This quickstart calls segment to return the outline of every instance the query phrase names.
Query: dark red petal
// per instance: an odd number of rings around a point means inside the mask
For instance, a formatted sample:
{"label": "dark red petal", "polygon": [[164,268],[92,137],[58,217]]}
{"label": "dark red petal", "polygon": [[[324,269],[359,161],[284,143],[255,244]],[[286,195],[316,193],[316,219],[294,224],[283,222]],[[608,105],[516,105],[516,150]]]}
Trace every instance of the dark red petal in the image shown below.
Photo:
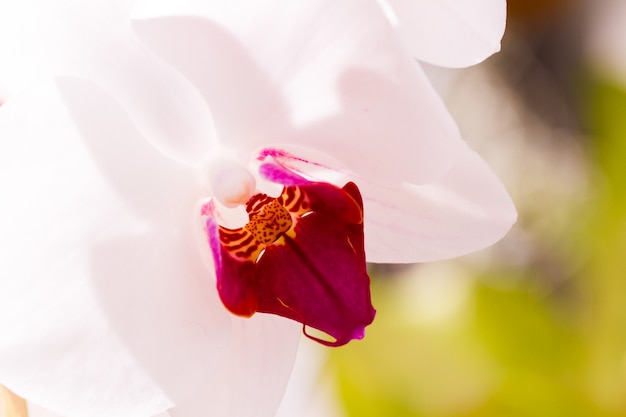
{"label": "dark red petal", "polygon": [[341,189],[330,184],[324,183],[310,183],[299,187],[307,195],[312,211],[330,216],[337,217],[338,220],[360,225],[363,221],[363,203],[358,189],[354,183],[349,183]]}
{"label": "dark red petal", "polygon": [[365,327],[373,321],[375,313],[371,303],[368,277],[364,260],[362,226],[339,221],[333,216],[318,213],[314,213],[300,220],[297,225],[295,239],[287,238],[284,246],[269,246],[258,263],[259,295],[258,311],[276,314],[296,320],[307,326],[320,330],[335,338],[336,342],[327,344],[338,346],[363,337]]}
{"label": "dark red petal", "polygon": [[[322,340],[305,333],[310,337],[326,345],[339,346],[363,337],[365,327],[373,321],[375,312],[371,304],[369,284],[365,261],[362,216],[362,201],[357,186],[351,183],[342,189],[325,183],[308,183],[299,187],[310,203],[312,212],[296,221],[295,228],[295,237],[283,236],[280,241],[268,246],[257,261],[244,260],[231,255],[226,247],[219,244],[219,237],[211,239],[216,263],[218,289],[223,302],[233,313],[248,316],[256,311],[275,314],[301,322],[305,326],[317,329],[331,336],[335,341]],[[207,233],[211,229],[207,220]]]}

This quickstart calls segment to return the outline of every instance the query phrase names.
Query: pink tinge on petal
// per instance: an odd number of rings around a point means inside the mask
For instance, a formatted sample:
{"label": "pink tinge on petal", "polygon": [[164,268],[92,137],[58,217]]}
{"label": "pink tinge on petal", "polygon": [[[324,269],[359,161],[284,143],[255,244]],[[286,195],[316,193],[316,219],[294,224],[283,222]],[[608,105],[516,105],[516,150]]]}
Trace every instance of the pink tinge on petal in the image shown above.
{"label": "pink tinge on petal", "polygon": [[407,47],[416,59],[436,65],[447,67],[465,67],[477,64],[499,50],[506,23],[506,0],[379,0],[389,19]]}
{"label": "pink tinge on petal", "polygon": [[[250,316],[257,312],[276,314],[302,323],[307,336],[328,346],[340,346],[364,336],[364,328],[373,321],[375,313],[371,303],[368,277],[365,264],[361,197],[356,185],[349,183],[341,189],[330,184],[309,182],[299,186],[286,186],[278,199],[257,194],[246,206],[251,220],[244,228],[228,229],[218,226],[210,210],[206,210],[206,233],[216,262],[217,286],[221,298],[227,308],[237,315]],[[323,339],[309,333],[307,326],[331,336],[332,340]]]}
{"label": "pink tinge on petal", "polygon": [[286,168],[273,163],[264,163],[259,166],[259,174],[264,178],[270,181],[287,186],[292,186],[303,185],[309,182],[305,178]]}

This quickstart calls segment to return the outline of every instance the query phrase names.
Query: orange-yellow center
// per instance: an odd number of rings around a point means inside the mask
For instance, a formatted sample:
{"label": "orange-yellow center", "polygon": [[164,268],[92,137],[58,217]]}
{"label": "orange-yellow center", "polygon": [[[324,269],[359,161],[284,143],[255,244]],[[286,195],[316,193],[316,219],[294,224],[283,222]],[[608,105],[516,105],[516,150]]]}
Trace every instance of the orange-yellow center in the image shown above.
{"label": "orange-yellow center", "polygon": [[275,199],[264,205],[258,213],[251,214],[249,222],[244,227],[245,230],[249,231],[259,244],[269,245],[273,243],[277,240],[291,228],[293,222],[289,211]]}

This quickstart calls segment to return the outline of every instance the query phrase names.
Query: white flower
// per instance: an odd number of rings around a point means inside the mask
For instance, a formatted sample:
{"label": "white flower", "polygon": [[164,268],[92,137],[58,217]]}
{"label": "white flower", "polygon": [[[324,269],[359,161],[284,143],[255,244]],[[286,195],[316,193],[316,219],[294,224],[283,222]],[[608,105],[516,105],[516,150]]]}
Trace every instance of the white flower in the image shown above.
{"label": "white flower", "polygon": [[[490,245],[507,232],[516,215],[507,193],[480,158],[463,144],[455,124],[377,4],[372,1],[265,1],[139,2],[131,25],[128,2],[63,0],[57,2],[27,1],[0,6],[0,77],[13,95],[0,109],[0,190],[3,200],[0,219],[0,382],[25,398],[66,416],[150,416],[167,410],[171,416],[272,416],[291,370],[301,326],[280,317],[258,314],[247,320],[226,312],[217,296],[208,247],[202,244],[198,207],[210,199],[222,169],[211,168],[211,155],[225,151],[256,178],[255,164],[262,155],[289,170],[338,185],[354,180],[364,197],[365,249],[369,262],[421,262],[456,256]],[[434,6],[419,2],[434,19],[455,15],[444,41],[493,23],[485,32],[487,40],[444,51],[428,47],[428,38],[420,39],[432,61],[455,64],[472,63],[494,51],[503,24],[501,15],[458,14],[471,2]],[[417,10],[402,12],[408,3],[390,2],[406,35]],[[62,77],[33,86],[53,74]],[[218,197],[229,198],[228,186]]]}

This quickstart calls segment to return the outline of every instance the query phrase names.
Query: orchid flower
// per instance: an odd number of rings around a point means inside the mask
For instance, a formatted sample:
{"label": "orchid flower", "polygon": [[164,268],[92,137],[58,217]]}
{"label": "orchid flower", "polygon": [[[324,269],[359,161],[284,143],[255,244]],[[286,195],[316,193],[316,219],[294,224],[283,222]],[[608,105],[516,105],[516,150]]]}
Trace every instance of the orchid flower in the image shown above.
{"label": "orchid flower", "polygon": [[[274,413],[288,379],[302,326],[309,336],[325,344],[340,345],[359,338],[374,317],[365,262],[427,262],[461,255],[488,246],[503,236],[515,220],[515,210],[503,186],[478,155],[463,143],[457,128],[410,52],[426,51],[430,61],[457,65],[472,64],[496,50],[503,25],[503,2],[467,1],[452,5],[402,2],[344,1],[139,1],[132,10],[124,1],[16,2],[0,13],[0,74],[13,95],[0,109],[0,189],[2,193],[0,287],[0,382],[26,399],[65,416],[269,416]],[[429,13],[451,31],[432,38],[445,48],[430,47],[427,36],[415,44],[401,40],[416,22],[429,22]],[[465,13],[472,3],[496,13]],[[309,333],[317,328],[329,338]]]}

